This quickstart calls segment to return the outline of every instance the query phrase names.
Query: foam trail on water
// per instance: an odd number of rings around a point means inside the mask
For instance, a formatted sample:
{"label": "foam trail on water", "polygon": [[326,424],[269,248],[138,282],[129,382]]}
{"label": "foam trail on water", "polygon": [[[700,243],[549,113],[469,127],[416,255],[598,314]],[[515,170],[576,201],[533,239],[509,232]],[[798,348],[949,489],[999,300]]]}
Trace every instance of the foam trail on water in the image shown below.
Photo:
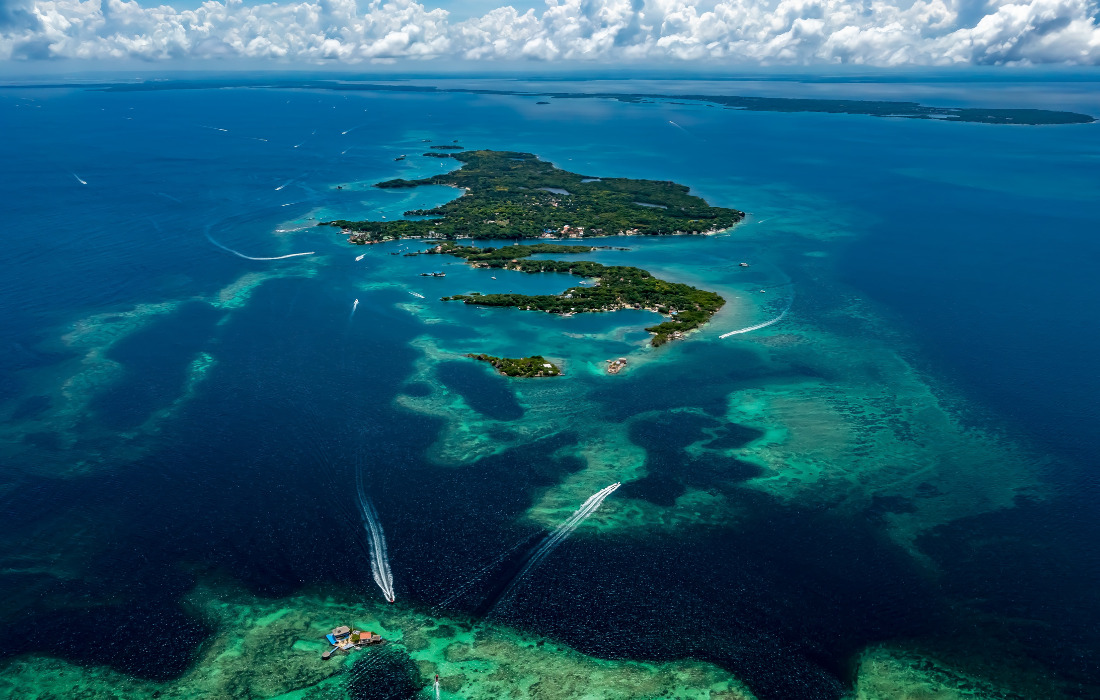
{"label": "foam trail on water", "polygon": [[287,181],[281,185],[275,188],[276,191],[280,191],[293,182],[293,179]]}
{"label": "foam trail on water", "polygon": [[81,184],[83,185],[87,185],[88,183],[77,175],[75,173],[71,173],[76,180]]}
{"label": "foam trail on water", "polygon": [[373,504],[366,496],[362,480],[361,472],[356,471],[357,490],[361,515],[368,538],[372,574],[376,583],[382,591],[387,601],[393,603],[395,599],[392,574],[389,563],[385,539]]}
{"label": "foam trail on water", "polygon": [[297,144],[292,147],[296,149],[298,148],[306,143],[309,139],[310,138],[316,134],[316,130],[313,130],[310,136],[311,137],[309,137],[298,144]]}
{"label": "foam trail on water", "polygon": [[300,256],[314,255],[313,251],[289,254],[281,256],[271,257],[254,257],[245,255],[237,251],[227,247],[219,243],[208,234],[206,234],[206,238],[217,247],[244,259],[255,261],[271,261],[285,259]]}
{"label": "foam trail on water", "polygon": [[451,604],[460,598],[487,573],[500,564],[509,556],[533,538],[529,536],[521,539],[508,549],[496,557],[487,564],[482,567],[471,577],[448,597],[433,606],[432,611],[437,614]]}
{"label": "foam trail on water", "polygon": [[621,482],[617,482],[590,496],[566,521],[539,543],[528,557],[524,565],[510,583],[489,613],[491,615],[493,611],[502,601],[507,600],[527,574],[536,567],[587,518],[596,511],[606,498],[621,486]]}
{"label": "foam trail on water", "polygon": [[675,122],[671,120],[668,120],[668,123],[680,130],[686,133],[690,133],[685,128]]}
{"label": "foam trail on water", "polygon": [[793,296],[782,312],[776,317],[765,322],[748,327],[728,332],[719,336],[723,339],[736,334],[746,333],[764,328],[774,324],[782,320],[790,309],[793,302]]}
{"label": "foam trail on water", "polygon": [[356,310],[359,304],[359,300],[356,298],[353,303],[352,309],[350,315],[349,314],[349,319],[354,316]]}

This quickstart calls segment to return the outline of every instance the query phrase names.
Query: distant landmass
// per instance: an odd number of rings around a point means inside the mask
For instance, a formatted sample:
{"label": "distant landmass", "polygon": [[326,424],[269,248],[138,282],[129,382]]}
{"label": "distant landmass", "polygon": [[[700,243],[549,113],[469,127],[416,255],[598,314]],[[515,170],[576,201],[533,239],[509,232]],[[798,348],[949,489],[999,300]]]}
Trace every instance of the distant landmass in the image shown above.
{"label": "distant landmass", "polygon": [[280,80],[238,79],[234,80],[170,80],[133,83],[69,83],[32,85],[28,84],[10,85],[5,87],[51,88],[62,87],[122,92],[240,87],[283,89],[317,89],[337,91],[373,91],[509,95],[563,99],[610,99],[625,102],[641,103],[668,100],[689,101],[716,105],[735,110],[777,112],[811,112],[993,124],[1038,125],[1084,124],[1096,122],[1096,118],[1090,115],[1068,111],[1021,108],[975,108],[939,107],[904,101],[857,100],[685,94],[529,91],[468,88],[445,88],[423,85],[363,83],[333,80]]}

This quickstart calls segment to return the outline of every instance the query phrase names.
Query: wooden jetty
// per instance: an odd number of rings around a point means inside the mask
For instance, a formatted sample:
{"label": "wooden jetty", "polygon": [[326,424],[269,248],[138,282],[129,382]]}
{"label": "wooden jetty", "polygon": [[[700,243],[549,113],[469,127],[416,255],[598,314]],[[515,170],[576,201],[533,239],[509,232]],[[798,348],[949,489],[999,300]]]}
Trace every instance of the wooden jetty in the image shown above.
{"label": "wooden jetty", "polygon": [[384,640],[378,634],[368,631],[354,630],[347,626],[341,626],[333,629],[325,638],[332,646],[322,654],[322,658],[326,660],[338,651],[345,651],[350,652],[368,646],[382,644]]}

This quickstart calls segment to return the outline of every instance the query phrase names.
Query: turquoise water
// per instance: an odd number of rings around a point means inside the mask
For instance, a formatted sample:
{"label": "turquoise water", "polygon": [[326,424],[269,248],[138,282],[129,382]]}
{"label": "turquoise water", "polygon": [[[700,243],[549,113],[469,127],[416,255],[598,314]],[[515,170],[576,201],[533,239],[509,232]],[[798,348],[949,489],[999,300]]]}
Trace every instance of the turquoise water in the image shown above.
{"label": "turquoise water", "polygon": [[[398,605],[390,631],[437,641],[405,642],[414,659],[453,670],[455,698],[485,696],[621,660],[711,664],[697,675],[669,665],[634,669],[643,698],[695,680],[695,693],[735,681],[759,698],[827,698],[891,687],[883,652],[913,674],[931,659],[954,670],[928,681],[946,688],[960,677],[1034,698],[1037,687],[1071,698],[1100,693],[1094,658],[1100,614],[1090,588],[1099,570],[1094,431],[1100,332],[1091,320],[1100,222],[1097,126],[1011,127],[812,114],[747,113],[696,105],[489,96],[236,89],[110,93],[69,89],[0,89],[9,137],[0,146],[9,174],[0,185],[8,216],[0,294],[0,410],[4,418],[0,463],[0,680],[31,698],[23,664],[67,662],[63,676],[95,693],[144,682],[208,697],[213,669],[250,683],[263,661],[229,667],[216,650],[233,628],[268,628],[271,606],[317,621],[351,604],[382,621],[354,487],[358,470],[386,531]],[[401,256],[418,243],[354,247],[318,220],[393,217],[455,197],[454,189],[374,190],[376,180],[430,176],[457,163],[422,157],[427,141],[530,152],[583,175],[676,180],[714,204],[749,211],[747,222],[718,236],[654,239],[615,237],[584,259],[631,265],[723,294],[727,306],[690,339],[653,350],[643,329],[658,317],[644,310],[560,317],[442,302],[439,297],[468,291],[558,293],[577,278],[468,268],[449,258]],[[618,480],[624,484],[541,565],[509,589],[524,554],[592,494]],[[527,382],[504,379],[461,356],[471,351],[506,356],[541,354],[563,364],[565,378]],[[482,651],[509,674],[480,680],[466,642],[505,635]],[[1061,87],[1012,86],[1022,105],[1054,104]],[[953,85],[917,86],[924,101],[966,102]],[[302,688],[316,668],[255,691],[260,697]],[[177,640],[157,654],[143,653],[148,629]],[[378,676],[406,695],[402,663]],[[330,690],[367,697],[353,674]],[[1100,114],[1100,104],[1074,90],[1073,108]],[[605,359],[629,357],[624,373],[607,376]],[[782,321],[750,333],[719,336],[768,321],[789,308]],[[604,697],[626,697],[608,674]]]}

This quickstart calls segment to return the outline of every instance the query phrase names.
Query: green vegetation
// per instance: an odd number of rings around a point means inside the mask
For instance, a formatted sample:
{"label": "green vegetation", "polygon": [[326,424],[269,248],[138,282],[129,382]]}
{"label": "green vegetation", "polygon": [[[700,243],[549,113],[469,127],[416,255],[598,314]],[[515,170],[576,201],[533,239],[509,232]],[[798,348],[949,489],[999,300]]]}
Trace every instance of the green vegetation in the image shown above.
{"label": "green vegetation", "polygon": [[[440,152],[426,152],[421,155],[428,157],[443,158],[449,158],[453,155],[449,153]],[[432,148],[437,148],[433,146]]]}
{"label": "green vegetation", "polygon": [[448,241],[444,241],[424,251],[405,254],[411,256],[434,254],[443,254],[464,258],[476,267],[503,267],[509,262],[538,253],[553,254],[574,254],[590,252],[599,249],[611,249],[610,246],[567,245],[544,243],[525,245],[518,244],[497,248],[487,247],[464,246]]}
{"label": "green vegetation", "polygon": [[[405,211],[406,216],[439,217],[431,220],[323,222],[351,232],[350,242],[361,244],[411,237],[442,239],[432,248],[407,255],[442,254],[462,258],[471,265],[527,272],[562,272],[597,280],[593,285],[573,286],[560,295],[484,294],[457,295],[443,299],[485,306],[501,306],[563,314],[604,311],[626,308],[647,309],[666,315],[669,320],[646,329],[654,334],[652,345],[658,346],[704,324],[726,302],[719,294],[655,278],[646,270],[624,266],[608,266],[588,261],[529,260],[534,254],[578,254],[609,247],[550,243],[519,244],[497,247],[462,246],[452,241],[456,238],[512,239],[617,234],[624,233],[650,235],[704,232],[728,227],[744,218],[743,211],[709,206],[700,198],[689,195],[687,187],[670,182],[613,178],[597,179],[561,170],[529,153],[493,151],[468,151],[459,153],[430,153],[439,157],[453,157],[465,163],[459,170],[420,180],[395,179],[376,184],[381,188],[400,188],[431,184],[449,185],[467,190],[464,196],[436,208]],[[517,360],[476,356],[484,361],[515,364],[495,368],[511,376],[543,376],[526,374],[531,357]]]}
{"label": "green vegetation", "polygon": [[[477,260],[477,264],[531,273],[557,272],[597,279],[593,285],[571,287],[560,295],[474,294],[443,297],[444,301],[457,301],[482,306],[516,307],[525,310],[535,310],[563,314],[608,311],[624,308],[649,309],[669,316],[670,320],[645,329],[655,334],[651,345],[659,346],[703,324],[726,303],[720,295],[684,284],[661,280],[639,267],[608,266],[588,261],[529,260],[510,257],[497,257],[478,260],[477,247],[454,246],[456,256]],[[511,250],[511,247],[496,250]]]}
{"label": "green vegetation", "polygon": [[539,355],[522,358],[503,358],[483,354],[467,354],[466,356],[480,361],[487,362],[503,375],[514,377],[522,377],[527,378],[560,376],[561,372],[560,368]]}
{"label": "green vegetation", "polygon": [[459,145],[434,145],[429,147],[432,149],[441,150],[464,150],[464,147]]}
{"label": "green vegetation", "polygon": [[743,211],[709,206],[703,199],[689,194],[689,187],[671,182],[617,178],[598,179],[562,170],[528,153],[480,150],[451,153],[426,153],[438,157],[452,157],[464,163],[460,169],[421,180],[394,179],[376,184],[381,188],[398,188],[434,184],[465,188],[465,195],[440,207],[406,213],[411,215],[440,217],[432,220],[372,221],[335,220],[321,224],[340,227],[351,234],[349,242],[360,244],[411,237],[447,239],[466,238],[515,239],[551,236],[560,238],[623,234],[654,235],[700,233],[725,229],[744,219]]}

